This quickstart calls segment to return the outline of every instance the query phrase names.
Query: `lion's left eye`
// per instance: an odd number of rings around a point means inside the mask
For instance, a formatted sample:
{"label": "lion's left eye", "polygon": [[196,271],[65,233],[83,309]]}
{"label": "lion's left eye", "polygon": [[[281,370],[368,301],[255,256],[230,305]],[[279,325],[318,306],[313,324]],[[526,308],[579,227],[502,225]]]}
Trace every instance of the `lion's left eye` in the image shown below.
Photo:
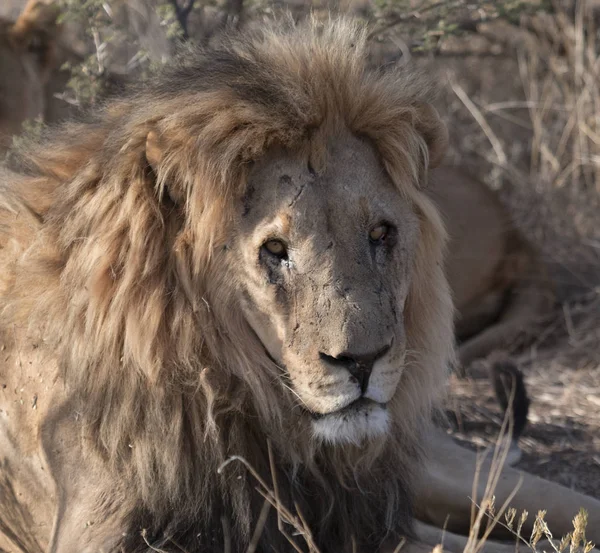
{"label": "lion's left eye", "polygon": [[383,242],[387,236],[389,232],[389,226],[385,224],[380,224],[372,229],[369,233],[369,240],[374,243]]}
{"label": "lion's left eye", "polygon": [[287,248],[285,244],[280,240],[275,239],[271,239],[263,244],[263,248],[267,250],[270,254],[281,259],[287,258]]}

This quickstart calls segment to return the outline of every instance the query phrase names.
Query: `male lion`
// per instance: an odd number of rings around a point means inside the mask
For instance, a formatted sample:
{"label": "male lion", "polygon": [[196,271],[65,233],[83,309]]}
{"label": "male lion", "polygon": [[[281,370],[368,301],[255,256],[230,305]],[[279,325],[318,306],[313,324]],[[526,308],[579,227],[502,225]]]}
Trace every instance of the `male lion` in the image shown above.
{"label": "male lion", "polygon": [[[428,172],[443,156],[447,136],[422,81],[407,73],[366,69],[365,31],[345,20],[227,38],[218,46],[185,54],[152,83],[111,104],[90,123],[70,125],[24,155],[22,175],[4,173],[0,203],[0,344],[0,449],[2,456],[0,527],[2,549],[70,553],[109,551],[247,551],[251,541],[258,551],[293,551],[289,541],[314,543],[322,552],[374,551],[408,537],[418,549],[412,518],[414,493],[433,500],[417,504],[420,518],[434,524],[451,512],[454,528],[468,522],[474,455],[433,434],[431,423],[452,354],[452,306],[443,268],[444,230],[435,207],[423,192]],[[558,489],[565,507],[551,511],[557,532],[566,531],[575,508],[582,503],[598,520],[600,505],[591,499],[529,477],[515,502],[537,509]],[[277,501],[299,515],[313,534],[300,536],[265,507],[253,475],[241,464],[221,465],[236,454],[277,490]],[[519,476],[509,469],[496,492],[506,498]],[[420,481],[428,440],[437,451]]]}
{"label": "male lion", "polygon": [[43,116],[46,108],[47,85],[54,69],[57,65],[56,46],[56,36],[58,29],[56,22],[57,13],[56,7],[40,0],[30,0],[17,20],[13,22],[0,18],[0,153],[11,145],[11,136],[21,131],[22,125],[25,120]]}

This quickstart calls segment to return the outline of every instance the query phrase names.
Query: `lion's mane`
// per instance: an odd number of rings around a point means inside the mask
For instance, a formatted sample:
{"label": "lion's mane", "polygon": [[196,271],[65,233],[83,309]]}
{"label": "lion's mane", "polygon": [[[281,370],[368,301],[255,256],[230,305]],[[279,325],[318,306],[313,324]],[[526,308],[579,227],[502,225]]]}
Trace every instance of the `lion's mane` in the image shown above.
{"label": "lion's mane", "polygon": [[[289,25],[239,37],[227,37],[211,49],[190,51],[152,81],[109,105],[92,121],[68,125],[22,154],[24,178],[14,179],[3,193],[0,234],[0,259],[9,270],[0,279],[2,323],[34,328],[57,361],[71,397],[76,401],[86,461],[107,472],[98,509],[118,510],[130,523],[130,542],[138,544],[140,526],[164,549],[172,542],[159,542],[165,535],[189,551],[221,550],[225,518],[236,551],[246,547],[264,500],[254,491],[255,482],[241,465],[230,465],[219,475],[217,469],[230,455],[242,455],[271,483],[266,439],[271,440],[281,496],[290,508],[295,501],[315,532],[316,541],[324,551],[340,550],[353,539],[360,545],[377,544],[388,535],[410,534],[411,483],[422,458],[421,444],[443,384],[452,342],[450,295],[441,269],[444,234],[436,211],[419,190],[432,156],[439,156],[446,136],[437,116],[426,104],[430,88],[409,72],[367,70],[365,31],[346,20],[320,25],[314,21],[298,30]],[[298,418],[279,371],[252,334],[236,302],[236,274],[225,254],[231,234],[234,203],[243,196],[248,167],[273,143],[289,148],[309,148],[315,167],[326,162],[326,143],[342,126],[372,140],[395,184],[415,202],[420,214],[421,234],[405,313],[410,365],[391,404],[394,431],[386,440],[358,448],[315,443]],[[161,165],[154,173],[145,159],[146,136],[153,128],[166,145]],[[289,548],[271,519],[262,535],[278,552]]]}

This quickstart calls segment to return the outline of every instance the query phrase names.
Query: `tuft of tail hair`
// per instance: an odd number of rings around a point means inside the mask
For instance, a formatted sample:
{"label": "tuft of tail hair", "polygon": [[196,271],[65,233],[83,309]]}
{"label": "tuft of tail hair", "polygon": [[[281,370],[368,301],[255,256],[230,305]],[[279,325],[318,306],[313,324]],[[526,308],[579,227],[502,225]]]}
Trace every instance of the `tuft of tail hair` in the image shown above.
{"label": "tuft of tail hair", "polygon": [[512,438],[513,442],[516,443],[526,427],[530,403],[522,373],[515,363],[512,360],[505,359],[494,362],[491,367],[490,375],[497,400],[502,408],[504,416],[507,417],[507,409],[511,410],[510,414],[514,422]]}

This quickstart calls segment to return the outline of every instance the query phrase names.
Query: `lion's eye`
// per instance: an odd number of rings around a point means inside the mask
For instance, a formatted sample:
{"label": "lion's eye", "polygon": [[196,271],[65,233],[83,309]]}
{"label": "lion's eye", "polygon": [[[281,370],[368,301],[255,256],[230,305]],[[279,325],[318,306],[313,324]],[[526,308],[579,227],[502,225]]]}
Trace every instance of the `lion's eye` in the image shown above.
{"label": "lion's eye", "polygon": [[281,241],[276,239],[271,239],[273,240],[269,240],[263,244],[263,247],[272,255],[282,259],[287,257],[287,249],[285,244]]}
{"label": "lion's eye", "polygon": [[386,237],[388,235],[389,229],[388,225],[380,224],[372,229],[369,233],[369,238],[371,242],[382,242]]}

